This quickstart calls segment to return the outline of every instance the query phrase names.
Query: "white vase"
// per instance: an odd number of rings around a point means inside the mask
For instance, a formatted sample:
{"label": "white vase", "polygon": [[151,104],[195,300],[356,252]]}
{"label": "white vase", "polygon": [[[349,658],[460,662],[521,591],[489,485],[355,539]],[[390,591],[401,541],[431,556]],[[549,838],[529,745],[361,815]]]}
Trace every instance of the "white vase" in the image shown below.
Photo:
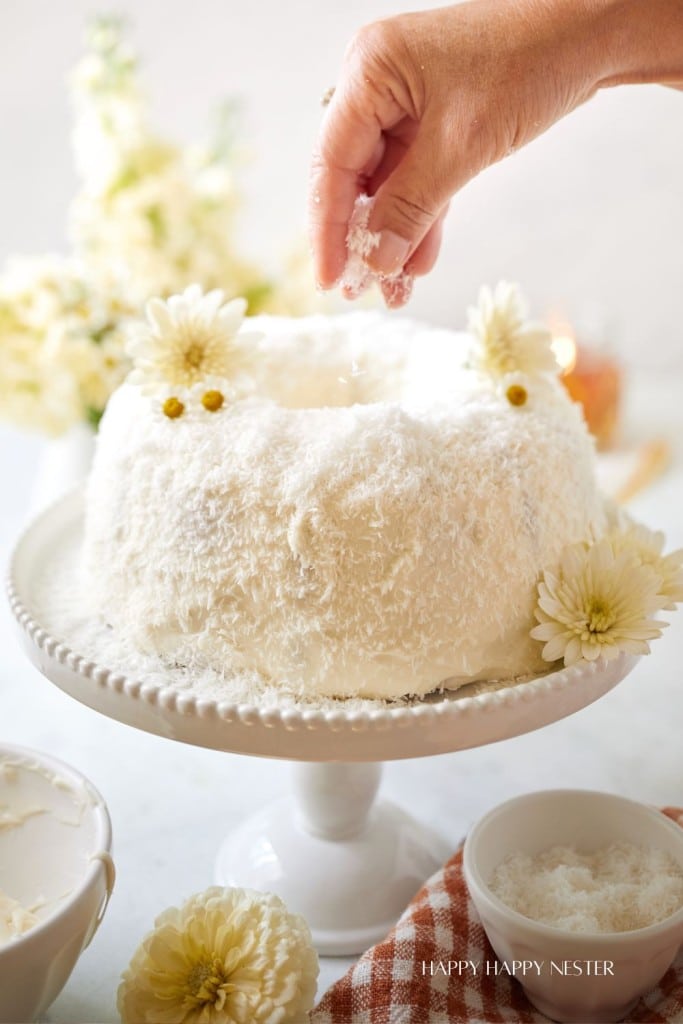
{"label": "white vase", "polygon": [[28,514],[29,518],[35,517],[49,505],[85,480],[91,467],[95,441],[95,431],[87,424],[78,424],[60,437],[46,441],[38,465],[29,503]]}

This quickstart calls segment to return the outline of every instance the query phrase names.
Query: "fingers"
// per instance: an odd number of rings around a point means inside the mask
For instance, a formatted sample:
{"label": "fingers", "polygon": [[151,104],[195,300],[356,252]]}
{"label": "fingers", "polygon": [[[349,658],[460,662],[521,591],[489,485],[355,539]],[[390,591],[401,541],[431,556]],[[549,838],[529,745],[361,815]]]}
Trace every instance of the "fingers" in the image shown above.
{"label": "fingers", "polygon": [[423,276],[429,273],[435,265],[441,247],[444,221],[447,211],[447,207],[442,210],[434,223],[409,259],[405,267],[406,272],[413,276]]}
{"label": "fingers", "polygon": [[326,289],[333,287],[339,280],[343,272],[346,260],[346,240],[348,225],[356,198],[362,190],[357,173],[341,167],[332,167],[320,157],[316,157],[312,168],[309,202],[309,236],[314,262],[314,274],[319,287]]}
{"label": "fingers", "polygon": [[381,161],[384,150],[383,130],[396,114],[393,101],[376,96],[364,81],[352,76],[335,93],[324,118],[312,164],[309,191],[309,233],[314,259],[314,271],[319,285],[324,288],[332,287],[342,274],[346,258],[346,232],[356,198],[365,188],[367,180]]}
{"label": "fingers", "polygon": [[439,215],[436,221],[432,226],[407,263],[403,271],[395,277],[380,279],[380,286],[385,303],[391,309],[402,307],[408,302],[412,293],[414,277],[425,275],[433,268],[439,253],[442,239],[444,219],[447,211],[447,207]]}
{"label": "fingers", "polygon": [[[381,235],[379,245],[367,256],[367,264],[376,274],[395,278],[405,271],[398,286],[387,282],[382,287],[385,300],[392,308],[403,305],[411,295],[405,280],[430,272],[436,261],[441,244],[443,223],[452,190],[452,176],[442,166],[440,155],[427,152],[419,143],[423,131],[413,132],[380,133],[369,156],[364,152],[357,155],[366,159],[361,172],[332,170],[326,165],[319,167],[317,173],[318,188],[322,189],[329,205],[326,219],[317,213],[317,208],[324,205],[322,193],[314,194],[311,218],[312,241],[317,245],[316,274],[321,287],[331,287],[341,278],[347,258],[346,240],[349,223],[358,194],[365,190],[376,195],[368,229]],[[440,137],[430,132],[430,151],[435,149],[434,141]]]}
{"label": "fingers", "polygon": [[[416,136],[398,164],[377,191],[368,229],[381,235],[379,245],[368,255],[368,264],[375,273],[391,275],[407,266],[423,241],[428,235],[459,185],[455,169],[445,164],[443,154],[443,126],[423,122]],[[438,251],[438,235],[435,235],[417,261],[418,273]]]}
{"label": "fingers", "polygon": [[414,274],[426,273],[437,258],[441,235],[440,218],[458,184],[446,156],[444,117],[446,110],[439,92],[435,101],[425,104],[420,81],[413,82],[415,69],[398,71],[405,64],[403,34],[398,41],[389,21],[363,31],[347,53],[341,79],[323,120],[312,167],[309,196],[309,231],[316,278],[322,288],[332,288],[342,277],[347,259],[347,236],[356,201],[363,192],[375,198],[367,230],[379,236],[379,244],[363,257],[370,271],[381,277],[402,278],[401,288],[386,284],[384,297],[394,305],[401,305],[408,293],[404,282]]}
{"label": "fingers", "polygon": [[380,280],[380,286],[385,303],[388,308],[393,309],[399,308],[406,305],[412,293],[413,285],[413,277],[409,274],[404,272],[393,278],[385,278]]}

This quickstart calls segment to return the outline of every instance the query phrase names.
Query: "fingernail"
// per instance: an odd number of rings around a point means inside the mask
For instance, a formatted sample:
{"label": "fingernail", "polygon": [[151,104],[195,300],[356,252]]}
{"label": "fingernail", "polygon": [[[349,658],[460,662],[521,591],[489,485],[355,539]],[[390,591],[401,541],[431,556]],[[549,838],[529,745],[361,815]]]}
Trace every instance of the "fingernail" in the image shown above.
{"label": "fingernail", "polygon": [[366,263],[377,273],[387,275],[392,275],[402,268],[409,255],[411,246],[409,241],[390,230],[383,230],[380,235],[379,243],[368,255]]}
{"label": "fingernail", "polygon": [[316,290],[322,293],[330,291],[335,288],[340,284],[340,278],[337,278],[333,281],[324,283],[318,279],[316,279],[315,284]]}
{"label": "fingernail", "polygon": [[398,308],[406,304],[409,300],[413,291],[414,278],[409,274],[404,272],[395,277],[386,279],[381,282],[381,288],[386,306],[391,309]]}

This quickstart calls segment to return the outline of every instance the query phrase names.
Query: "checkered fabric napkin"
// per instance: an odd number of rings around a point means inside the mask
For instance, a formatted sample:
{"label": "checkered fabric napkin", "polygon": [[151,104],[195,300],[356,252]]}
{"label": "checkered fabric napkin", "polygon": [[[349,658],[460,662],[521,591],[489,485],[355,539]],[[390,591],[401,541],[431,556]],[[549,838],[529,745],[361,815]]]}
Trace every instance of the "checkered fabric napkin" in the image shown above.
{"label": "checkered fabric napkin", "polygon": [[[547,1024],[547,1018],[529,1004],[518,982],[506,975],[486,975],[483,971],[458,973],[430,972],[429,965],[454,961],[473,961],[478,964],[495,963],[497,958],[485,935],[465,885],[461,848],[418,892],[386,939],[366,952],[348,972],[329,989],[310,1017],[311,1024],[498,1024],[505,1021],[515,1024]],[[653,1024],[681,1024],[683,1020],[683,952],[658,985],[638,1002],[626,1021]],[[683,808],[666,808],[663,812],[683,827]]]}

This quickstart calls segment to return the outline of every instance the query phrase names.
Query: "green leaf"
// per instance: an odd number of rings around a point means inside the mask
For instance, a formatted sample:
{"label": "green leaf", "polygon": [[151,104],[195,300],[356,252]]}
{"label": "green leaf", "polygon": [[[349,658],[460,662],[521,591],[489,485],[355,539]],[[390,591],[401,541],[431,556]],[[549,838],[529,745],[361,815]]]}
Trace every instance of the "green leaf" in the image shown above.
{"label": "green leaf", "polygon": [[145,211],[145,216],[151,227],[155,244],[162,245],[166,238],[166,225],[163,212],[160,206],[156,204],[148,207]]}
{"label": "green leaf", "polygon": [[247,311],[247,315],[254,315],[261,311],[273,293],[274,287],[272,282],[266,281],[257,282],[245,288],[241,289],[242,293],[248,304]]}
{"label": "green leaf", "polygon": [[97,409],[91,406],[86,406],[86,422],[92,427],[95,432],[98,430],[100,422],[104,412],[104,409]]}

